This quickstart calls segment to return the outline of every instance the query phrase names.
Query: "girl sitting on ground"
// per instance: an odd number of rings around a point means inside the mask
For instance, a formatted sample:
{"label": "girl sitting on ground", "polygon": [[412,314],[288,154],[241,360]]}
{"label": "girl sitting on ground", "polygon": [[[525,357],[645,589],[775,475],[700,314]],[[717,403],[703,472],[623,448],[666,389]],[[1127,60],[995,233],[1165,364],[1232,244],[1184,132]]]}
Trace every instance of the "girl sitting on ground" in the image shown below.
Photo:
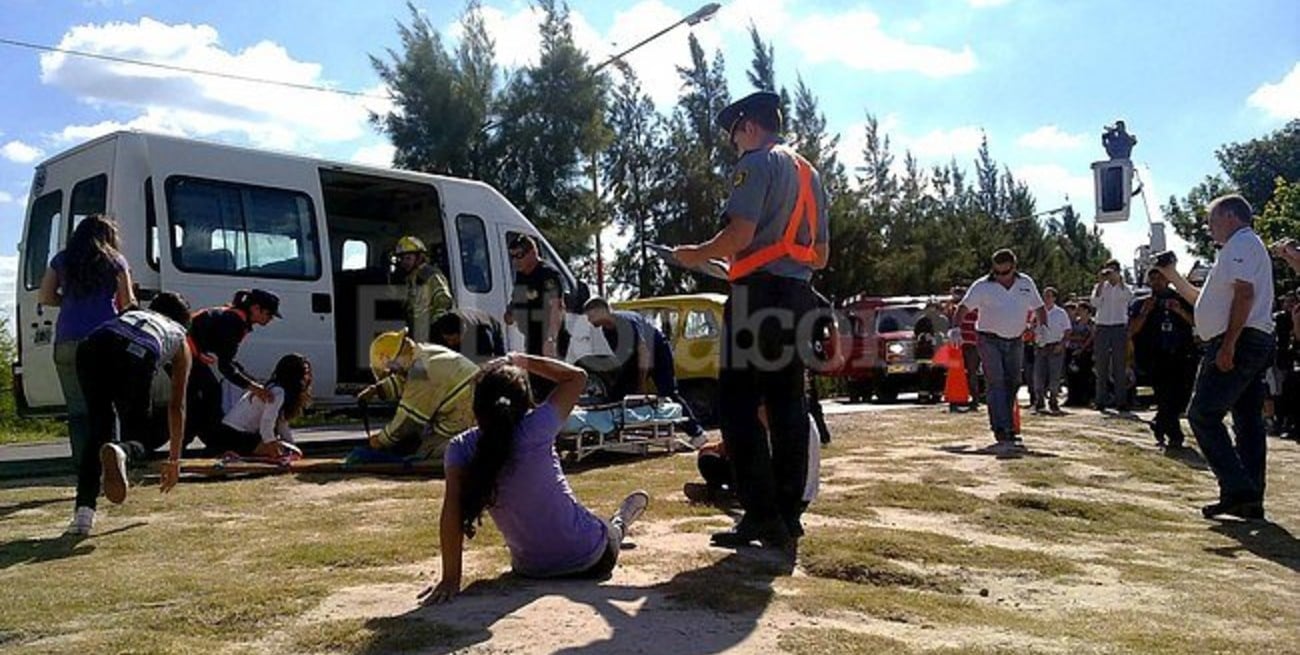
{"label": "girl sitting on ground", "polygon": [[266,399],[250,390],[226,413],[221,423],[201,437],[209,449],[217,454],[233,452],[242,456],[277,458],[293,454],[301,454],[296,447],[289,423],[310,406],[312,399],[312,371],[310,363],[303,355],[294,353],[283,356],[278,362],[271,377],[265,385],[270,397]]}
{"label": "girl sitting on ground", "polygon": [[[515,573],[531,578],[572,577],[600,579],[608,576],[616,564],[622,540],[633,522],[643,513],[649,501],[648,493],[637,490],[628,495],[610,521],[601,520],[576,499],[562,470],[554,444],[575,403],[584,391],[587,376],[582,369],[547,358],[514,353],[486,364],[475,389],[473,409],[478,426],[454,438],[445,452],[446,492],[441,513],[442,580],[419,594],[425,604],[449,601],[461,590],[463,538],[474,536],[486,509],[505,538]],[[540,406],[532,406],[529,374],[554,382],[555,387]]]}

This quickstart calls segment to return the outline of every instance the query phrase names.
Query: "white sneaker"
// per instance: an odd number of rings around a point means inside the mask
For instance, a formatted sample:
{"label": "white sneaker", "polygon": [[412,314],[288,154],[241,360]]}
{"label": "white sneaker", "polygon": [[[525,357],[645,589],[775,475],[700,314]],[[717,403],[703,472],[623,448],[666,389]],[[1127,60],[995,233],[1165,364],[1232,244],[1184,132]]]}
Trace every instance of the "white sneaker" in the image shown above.
{"label": "white sneaker", "polygon": [[647,492],[643,490],[636,490],[628,495],[623,501],[613,519],[619,522],[625,534],[632,524],[641,517],[650,502],[650,498]]}
{"label": "white sneaker", "polygon": [[116,504],[121,504],[126,498],[128,485],[126,469],[126,453],[120,446],[114,443],[105,443],[100,450],[100,456],[103,474],[102,476],[104,493],[107,499]]}
{"label": "white sneaker", "polygon": [[77,507],[72,520],[65,531],[64,535],[83,536],[89,535],[94,525],[96,510],[89,507]]}

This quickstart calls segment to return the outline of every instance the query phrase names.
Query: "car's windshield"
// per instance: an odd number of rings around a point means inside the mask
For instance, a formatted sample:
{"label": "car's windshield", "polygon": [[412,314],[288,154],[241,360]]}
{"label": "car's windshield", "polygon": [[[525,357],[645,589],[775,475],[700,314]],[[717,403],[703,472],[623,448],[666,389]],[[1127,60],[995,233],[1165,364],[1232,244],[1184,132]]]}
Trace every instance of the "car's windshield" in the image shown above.
{"label": "car's windshield", "polygon": [[921,314],[921,309],[916,307],[892,307],[878,309],[876,313],[876,333],[882,333],[912,330],[916,321]]}

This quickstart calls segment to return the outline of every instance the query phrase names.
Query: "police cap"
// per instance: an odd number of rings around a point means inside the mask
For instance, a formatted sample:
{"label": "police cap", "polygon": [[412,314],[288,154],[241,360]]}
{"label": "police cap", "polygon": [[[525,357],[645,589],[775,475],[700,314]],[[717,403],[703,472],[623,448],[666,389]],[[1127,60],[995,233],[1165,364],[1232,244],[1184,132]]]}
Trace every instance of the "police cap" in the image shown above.
{"label": "police cap", "polygon": [[779,130],[781,122],[780,107],[780,95],[769,91],[760,91],[744,97],[732,103],[719,112],[715,120],[718,126],[730,133],[742,119],[757,116],[767,116],[775,119],[775,123]]}

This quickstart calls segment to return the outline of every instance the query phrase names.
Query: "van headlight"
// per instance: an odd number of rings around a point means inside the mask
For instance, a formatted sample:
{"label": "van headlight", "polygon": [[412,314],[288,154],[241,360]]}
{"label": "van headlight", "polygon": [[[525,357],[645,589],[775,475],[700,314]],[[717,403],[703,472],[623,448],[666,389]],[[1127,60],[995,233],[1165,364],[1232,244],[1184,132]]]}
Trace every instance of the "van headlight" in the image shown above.
{"label": "van headlight", "polygon": [[886,347],[887,353],[891,355],[900,356],[906,352],[906,348],[903,343],[896,341],[894,342],[890,342]]}

